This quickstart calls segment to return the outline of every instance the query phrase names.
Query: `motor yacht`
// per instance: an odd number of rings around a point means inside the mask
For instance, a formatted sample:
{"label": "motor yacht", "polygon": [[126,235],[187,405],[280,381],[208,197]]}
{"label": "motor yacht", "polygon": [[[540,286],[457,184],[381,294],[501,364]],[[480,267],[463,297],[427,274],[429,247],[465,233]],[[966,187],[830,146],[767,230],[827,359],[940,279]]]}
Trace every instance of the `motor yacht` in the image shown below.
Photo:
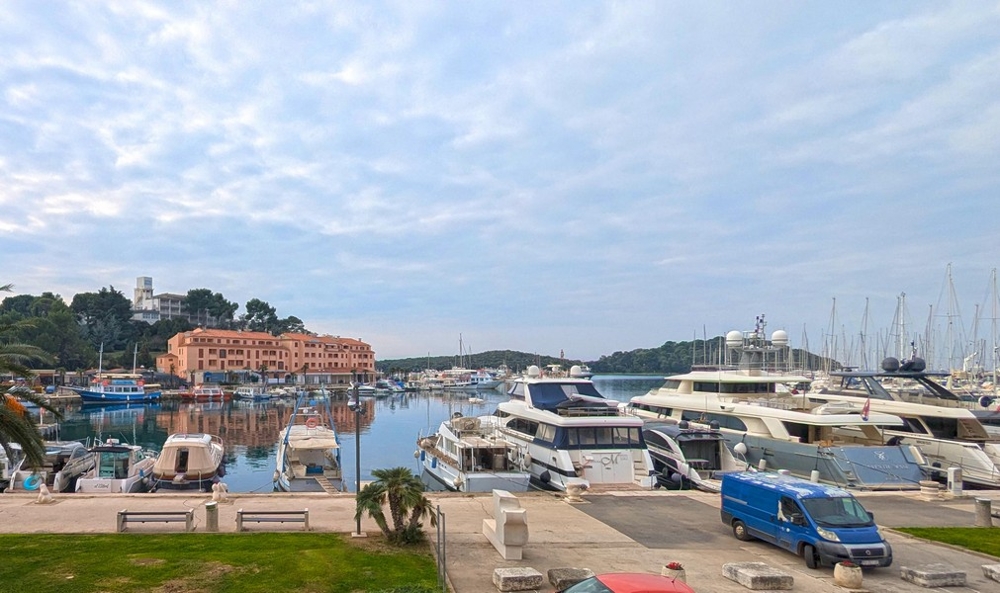
{"label": "motor yacht", "polygon": [[305,404],[301,395],[285,426],[279,433],[274,480],[276,489],[287,492],[322,492],[335,493],[343,490],[343,481],[339,439],[330,419],[329,410],[320,411],[318,407]]}
{"label": "motor yacht", "polygon": [[570,487],[621,486],[638,485],[648,488],[652,486],[653,463],[642,435],[642,419],[621,412],[617,401],[607,399],[599,393],[591,380],[581,378],[542,376],[537,366],[532,365],[524,376],[514,381],[509,391],[510,400],[499,403],[494,415],[499,419],[498,428],[503,437],[523,449],[530,456],[525,464],[531,474],[531,486],[541,489],[563,491]]}
{"label": "motor yacht", "polygon": [[[923,360],[912,354],[909,359],[902,362],[892,357],[883,360],[881,371],[848,370],[831,372],[832,377],[841,379],[839,385],[834,384],[808,394],[810,400],[817,403],[849,405],[860,408],[868,405],[873,413],[893,414],[904,420],[902,425],[886,426],[883,431],[888,442],[917,446],[936,471],[932,478],[946,479],[948,468],[960,467],[963,484],[967,486],[993,488],[1000,487],[1000,437],[990,434],[978,418],[959,397],[933,378],[948,374],[927,371]],[[852,427],[842,427],[838,432],[852,434]]]}
{"label": "motor yacht", "polygon": [[693,488],[718,493],[721,489],[721,478],[724,473],[745,470],[747,465],[737,460],[729,449],[721,432],[707,427],[692,426],[687,422],[647,422],[643,429],[643,434],[657,473],[657,485],[670,489],[686,489]]}
{"label": "motor yacht", "polygon": [[101,493],[135,493],[148,491],[152,480],[156,454],[138,445],[122,443],[117,439],[111,438],[89,450],[97,457],[94,466],[88,471],[80,476],[76,483],[75,491],[88,494]]}
{"label": "motor yacht", "polygon": [[[727,358],[719,365],[668,377],[662,387],[631,399],[627,407],[630,412],[649,420],[683,422],[719,430],[734,453],[750,467],[783,470],[800,477],[856,489],[889,490],[918,489],[920,481],[926,478],[930,467],[918,448],[899,443],[887,443],[883,428],[904,426],[903,419],[883,411],[864,414],[862,406],[840,402],[823,405],[810,401],[806,394],[809,378],[783,370],[777,360],[787,347],[787,335],[779,329],[768,339],[763,331],[764,321],[759,317],[753,332],[731,331],[726,336]],[[842,427],[851,427],[851,433],[841,432]]]}
{"label": "motor yacht", "polygon": [[201,433],[177,433],[168,436],[152,469],[153,482],[150,490],[194,490],[209,491],[212,485],[218,481],[225,475],[224,443],[218,436]]}
{"label": "motor yacht", "polygon": [[453,417],[441,423],[436,433],[429,436],[418,438],[416,455],[420,462],[422,479],[430,489],[464,492],[491,492],[496,489],[512,492],[522,492],[528,490],[531,474],[528,470],[530,457],[524,445],[518,445],[505,438],[499,429],[499,420],[496,416],[468,417],[456,412]]}

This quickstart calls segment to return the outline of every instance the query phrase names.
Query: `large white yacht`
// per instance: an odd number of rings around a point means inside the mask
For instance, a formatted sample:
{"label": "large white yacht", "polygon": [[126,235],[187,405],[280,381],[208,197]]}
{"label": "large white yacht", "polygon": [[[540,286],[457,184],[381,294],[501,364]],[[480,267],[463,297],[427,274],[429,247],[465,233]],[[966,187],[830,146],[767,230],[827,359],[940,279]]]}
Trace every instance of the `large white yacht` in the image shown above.
{"label": "large white yacht", "polygon": [[[768,341],[763,331],[763,319],[759,318],[754,332],[733,331],[726,334],[727,364],[668,377],[662,387],[631,399],[627,409],[644,418],[707,425],[720,431],[733,451],[744,458],[747,466],[788,471],[793,475],[855,489],[890,490],[917,489],[928,472],[928,463],[916,447],[885,443],[882,431],[884,427],[904,425],[899,417],[883,412],[862,414],[862,406],[842,402],[823,405],[811,402],[805,394],[809,378],[782,370],[779,357],[787,350],[787,335],[779,329]],[[839,431],[843,427],[852,427],[850,434]]]}
{"label": "large white yacht", "polygon": [[[948,374],[927,371],[923,360],[915,356],[901,363],[896,357],[883,360],[881,371],[835,371],[830,374],[842,382],[808,394],[810,401],[829,404],[849,404],[859,408],[867,403],[872,412],[896,415],[904,420],[903,426],[886,426],[884,432],[890,442],[919,446],[924,455],[937,470],[935,477],[943,480],[949,467],[960,467],[964,485],[994,488],[1000,487],[1000,439],[990,434],[962,399],[932,378]],[[839,432],[849,433],[847,427]]]}
{"label": "large white yacht", "polygon": [[418,449],[416,453],[422,467],[421,478],[430,489],[466,492],[491,492],[496,489],[518,492],[528,491],[531,474],[526,470],[530,457],[523,446],[516,445],[503,438],[498,429],[499,420],[496,416],[466,417],[457,411],[453,417],[441,423],[437,433],[430,436],[418,438]]}
{"label": "large white yacht", "polygon": [[610,485],[652,487],[654,466],[642,435],[643,421],[639,418],[622,413],[618,402],[604,398],[589,379],[568,377],[542,377],[537,366],[531,366],[524,377],[515,380],[509,391],[510,400],[499,404],[495,414],[499,420],[498,429],[503,437],[526,451],[528,457],[522,461],[531,473],[531,485],[540,489],[564,491],[570,486],[591,487]]}

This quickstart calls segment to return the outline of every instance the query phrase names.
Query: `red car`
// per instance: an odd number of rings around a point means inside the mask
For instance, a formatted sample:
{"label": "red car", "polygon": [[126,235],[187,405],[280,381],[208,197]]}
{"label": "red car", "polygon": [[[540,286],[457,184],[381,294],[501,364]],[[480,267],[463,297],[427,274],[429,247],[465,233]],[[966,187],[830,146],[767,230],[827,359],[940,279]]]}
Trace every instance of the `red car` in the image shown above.
{"label": "red car", "polygon": [[696,593],[693,589],[684,582],[671,577],[645,573],[607,573],[588,578],[562,591],[561,593]]}

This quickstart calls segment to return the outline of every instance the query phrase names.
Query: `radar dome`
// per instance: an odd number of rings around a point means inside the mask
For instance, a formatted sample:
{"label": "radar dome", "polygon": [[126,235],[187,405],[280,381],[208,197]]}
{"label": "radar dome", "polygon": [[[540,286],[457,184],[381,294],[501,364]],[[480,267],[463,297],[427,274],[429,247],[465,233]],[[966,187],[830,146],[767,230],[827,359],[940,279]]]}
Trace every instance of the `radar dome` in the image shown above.
{"label": "radar dome", "polygon": [[540,368],[536,365],[530,365],[527,369],[526,374],[530,377],[538,377],[540,374]]}
{"label": "radar dome", "polygon": [[569,373],[570,377],[578,378],[583,376],[582,368],[578,365],[574,365],[570,367]]}
{"label": "radar dome", "polygon": [[900,365],[899,360],[894,357],[888,357],[883,360],[881,365],[883,371],[890,372],[895,372],[899,370]]}
{"label": "radar dome", "polygon": [[784,346],[788,345],[788,334],[783,330],[778,330],[773,332],[771,340],[773,345],[778,346]]}
{"label": "radar dome", "polygon": [[732,330],[726,334],[726,342],[727,346],[734,347],[741,345],[743,340],[743,336],[741,332],[737,330]]}

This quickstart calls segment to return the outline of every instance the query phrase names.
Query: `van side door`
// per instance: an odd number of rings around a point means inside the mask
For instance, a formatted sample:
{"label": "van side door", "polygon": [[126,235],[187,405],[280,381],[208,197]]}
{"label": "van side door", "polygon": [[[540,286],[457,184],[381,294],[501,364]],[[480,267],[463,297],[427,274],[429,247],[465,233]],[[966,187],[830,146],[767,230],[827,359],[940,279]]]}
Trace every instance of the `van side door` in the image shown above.
{"label": "van side door", "polygon": [[807,518],[802,508],[793,498],[781,495],[777,517],[777,544],[781,547],[797,553],[797,542],[803,539],[803,535],[809,530]]}

